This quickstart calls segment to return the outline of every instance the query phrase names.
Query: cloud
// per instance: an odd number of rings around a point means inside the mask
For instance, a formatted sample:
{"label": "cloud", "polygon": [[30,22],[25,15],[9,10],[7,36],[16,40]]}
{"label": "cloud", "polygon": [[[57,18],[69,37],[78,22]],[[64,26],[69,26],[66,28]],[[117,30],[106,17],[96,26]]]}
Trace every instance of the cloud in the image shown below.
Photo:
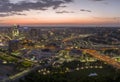
{"label": "cloud", "polygon": [[72,2],[74,0],[63,0],[66,2]]}
{"label": "cloud", "polygon": [[91,0],[94,1],[105,1],[103,0]]}
{"label": "cloud", "polygon": [[103,4],[108,5],[110,3],[105,0],[92,0],[90,1],[97,2],[101,2]]}
{"label": "cloud", "polygon": [[75,13],[72,11],[57,11],[56,13],[60,14],[67,13]]}
{"label": "cloud", "polygon": [[0,13],[0,17],[3,17],[15,15],[27,15],[25,14],[16,12],[13,12],[9,13]]}
{"label": "cloud", "polygon": [[0,14],[0,17],[4,17],[9,16],[9,14]]}
{"label": "cloud", "polygon": [[92,18],[99,19],[112,19],[117,20],[115,19],[120,19],[120,17],[94,17]]}
{"label": "cloud", "polygon": [[106,21],[113,21],[117,23],[120,23],[120,17],[93,17],[94,19]]}
{"label": "cloud", "polygon": [[[66,7],[66,4],[68,4],[74,0],[34,0],[34,2],[30,0],[23,0],[16,3],[13,3],[9,0],[0,0],[0,12],[1,15],[0,16],[9,16],[8,12],[9,13],[14,12],[20,12],[32,10],[39,10],[43,11],[48,9],[49,8],[57,9],[58,8],[62,7]],[[1,14],[2,13],[7,13],[5,14]]]}
{"label": "cloud", "polygon": [[12,12],[8,15],[27,15],[23,13],[13,12]]}
{"label": "cloud", "polygon": [[0,23],[4,22],[5,20],[0,19]]}
{"label": "cloud", "polygon": [[80,10],[80,11],[85,12],[93,12],[91,10],[81,9]]}

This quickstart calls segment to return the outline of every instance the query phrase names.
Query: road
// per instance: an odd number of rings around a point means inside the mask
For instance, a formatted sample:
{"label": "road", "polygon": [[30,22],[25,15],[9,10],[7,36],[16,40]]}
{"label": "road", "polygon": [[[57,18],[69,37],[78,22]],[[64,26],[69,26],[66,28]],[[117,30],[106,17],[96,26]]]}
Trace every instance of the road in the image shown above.
{"label": "road", "polygon": [[84,49],[83,51],[98,59],[107,63],[115,68],[120,69],[120,64],[113,59],[108,56],[107,56],[100,54],[95,50],[88,49]]}
{"label": "road", "polygon": [[36,70],[45,68],[49,66],[49,64],[47,64],[43,66],[37,65],[35,67],[31,68],[29,68],[25,70],[14,75],[4,79],[1,81],[0,82],[17,82],[15,81],[27,75],[33,71],[37,71]]}
{"label": "road", "polygon": [[[100,54],[95,50],[91,49],[78,49],[76,50],[80,50],[86,53],[87,53],[92,56],[102,61],[107,63],[115,68],[120,69],[120,64],[113,59],[108,56]],[[24,71],[17,74],[4,79],[2,82],[8,82],[12,80],[13,81],[17,80],[18,79],[23,77],[33,71],[39,68],[39,69],[42,68],[47,67],[47,65],[45,66],[40,66],[36,65],[35,67],[24,70]]]}
{"label": "road", "polygon": [[[114,67],[115,68],[120,69],[120,62],[119,64],[116,60],[115,62],[115,59],[112,58],[103,54],[98,53],[96,50],[92,49],[78,49],[80,48],[76,49],[77,50],[79,50],[83,52],[87,53],[92,56],[104,62],[105,62],[110,65]],[[103,48],[104,50],[109,49],[119,49],[117,48]],[[68,50],[73,50],[71,49],[65,49]]]}
{"label": "road", "polygon": [[38,68],[42,68],[42,67],[38,65],[39,66],[32,67],[34,68],[29,68],[21,72],[9,77],[2,80],[2,82],[8,82],[11,81],[9,82],[13,81],[13,82],[18,79],[23,77],[33,71],[37,70]]}
{"label": "road", "polygon": [[90,34],[85,34],[87,35],[82,35],[70,37],[63,39],[62,42],[65,42],[73,40],[78,38],[82,38],[90,36]]}
{"label": "road", "polygon": [[[77,49],[75,50],[80,50],[87,53],[96,58],[104,62],[108,63],[108,64],[113,66],[114,67],[118,69],[120,69],[120,64],[119,63],[114,60],[116,59],[113,59],[108,56],[100,54],[94,49]],[[104,48],[105,46],[105,44],[103,48],[103,44],[102,47],[101,45],[102,49],[99,50],[103,50],[116,49],[120,49],[118,47],[112,46],[107,46],[107,48]],[[66,38],[62,41],[65,42],[78,38],[80,38],[80,36],[74,36],[76,37]],[[73,50],[71,48],[67,50]],[[99,46],[99,47],[100,47],[101,46]]]}

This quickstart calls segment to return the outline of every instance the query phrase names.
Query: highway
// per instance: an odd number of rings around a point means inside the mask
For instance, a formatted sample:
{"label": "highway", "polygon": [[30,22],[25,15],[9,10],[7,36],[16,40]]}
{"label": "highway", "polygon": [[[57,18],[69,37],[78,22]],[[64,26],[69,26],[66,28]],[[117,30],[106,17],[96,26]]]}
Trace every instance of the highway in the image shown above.
{"label": "highway", "polygon": [[49,66],[49,64],[47,64],[43,66],[37,65],[35,67],[31,68],[29,68],[25,70],[14,75],[10,76],[9,77],[4,79],[1,81],[0,82],[16,82],[16,80],[18,80],[23,77],[27,75],[33,71],[37,71],[36,70],[45,68]]}
{"label": "highway", "polygon": [[[75,50],[79,50],[89,54],[90,55],[102,61],[107,63],[117,69],[120,69],[120,64],[113,59],[108,56],[101,54],[99,54],[96,50],[90,49],[77,49]],[[9,82],[13,81],[14,82],[16,80],[25,76],[31,72],[41,68],[47,67],[47,64],[46,66],[42,66],[36,65],[35,67],[31,68],[29,68],[21,72],[7,78],[3,79],[3,81],[1,82],[8,82],[11,81]],[[70,50],[72,50],[71,48]]]}
{"label": "highway", "polygon": [[23,71],[9,77],[2,80],[2,82],[16,82],[14,81],[25,76],[31,72],[36,70],[40,68],[44,68],[43,67],[38,65],[32,68],[29,68]]}
{"label": "highway", "polygon": [[72,40],[79,38],[82,38],[90,36],[90,34],[85,34],[87,35],[82,35],[70,37],[63,39],[62,42],[66,42]]}
{"label": "highway", "polygon": [[[98,53],[96,50],[92,49],[75,49],[78,50],[85,52],[94,57],[104,62],[105,62],[110,65],[114,67],[115,68],[120,69],[120,62],[119,64],[116,60],[115,62],[115,59],[111,58],[110,57],[103,54]],[[116,49],[120,49],[115,47],[111,47],[109,48],[103,48],[99,50],[103,50]],[[71,49],[64,49],[67,50],[73,50]]]}
{"label": "highway", "polygon": [[[108,56],[101,54],[99,54],[96,50],[92,49],[76,49],[78,50],[82,50],[82,51],[87,53],[96,58],[102,61],[107,63],[115,68],[120,69],[120,64],[119,63],[114,60],[116,59],[113,59]],[[63,42],[66,42],[77,38],[81,38],[83,36],[76,36],[72,37],[63,39],[62,43]],[[106,46],[111,48],[102,48],[101,50],[114,49],[120,49],[115,47],[115,46]],[[86,37],[85,35],[84,37]],[[103,45],[102,44],[102,46],[103,46]],[[100,46],[99,45],[99,47],[100,47]],[[104,47],[105,47],[105,46],[104,45]],[[70,50],[71,50],[71,49],[70,48]]]}
{"label": "highway", "polygon": [[107,63],[115,68],[120,69],[120,64],[113,59],[108,56],[107,56],[100,54],[95,50],[87,49],[82,50],[86,53],[87,53],[96,58],[102,61]]}

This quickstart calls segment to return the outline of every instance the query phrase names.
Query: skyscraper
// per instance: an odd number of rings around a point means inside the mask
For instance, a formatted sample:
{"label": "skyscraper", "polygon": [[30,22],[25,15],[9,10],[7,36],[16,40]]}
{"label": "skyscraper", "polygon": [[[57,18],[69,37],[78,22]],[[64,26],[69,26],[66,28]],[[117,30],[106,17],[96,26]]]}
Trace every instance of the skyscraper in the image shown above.
{"label": "skyscraper", "polygon": [[17,38],[19,35],[20,34],[19,29],[19,25],[14,25],[12,29],[12,37],[13,39],[17,39]]}

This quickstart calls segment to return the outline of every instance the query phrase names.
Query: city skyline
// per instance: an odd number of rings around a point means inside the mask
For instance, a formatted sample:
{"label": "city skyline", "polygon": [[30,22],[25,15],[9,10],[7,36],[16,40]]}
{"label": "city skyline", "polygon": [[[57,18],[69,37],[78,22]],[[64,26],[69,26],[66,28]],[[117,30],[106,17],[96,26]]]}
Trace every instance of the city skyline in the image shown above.
{"label": "city skyline", "polygon": [[0,25],[9,25],[13,24],[30,25],[68,25],[93,25],[110,26],[120,26],[120,15],[119,17],[120,12],[119,10],[120,4],[120,0],[26,0],[1,0],[0,3]]}

